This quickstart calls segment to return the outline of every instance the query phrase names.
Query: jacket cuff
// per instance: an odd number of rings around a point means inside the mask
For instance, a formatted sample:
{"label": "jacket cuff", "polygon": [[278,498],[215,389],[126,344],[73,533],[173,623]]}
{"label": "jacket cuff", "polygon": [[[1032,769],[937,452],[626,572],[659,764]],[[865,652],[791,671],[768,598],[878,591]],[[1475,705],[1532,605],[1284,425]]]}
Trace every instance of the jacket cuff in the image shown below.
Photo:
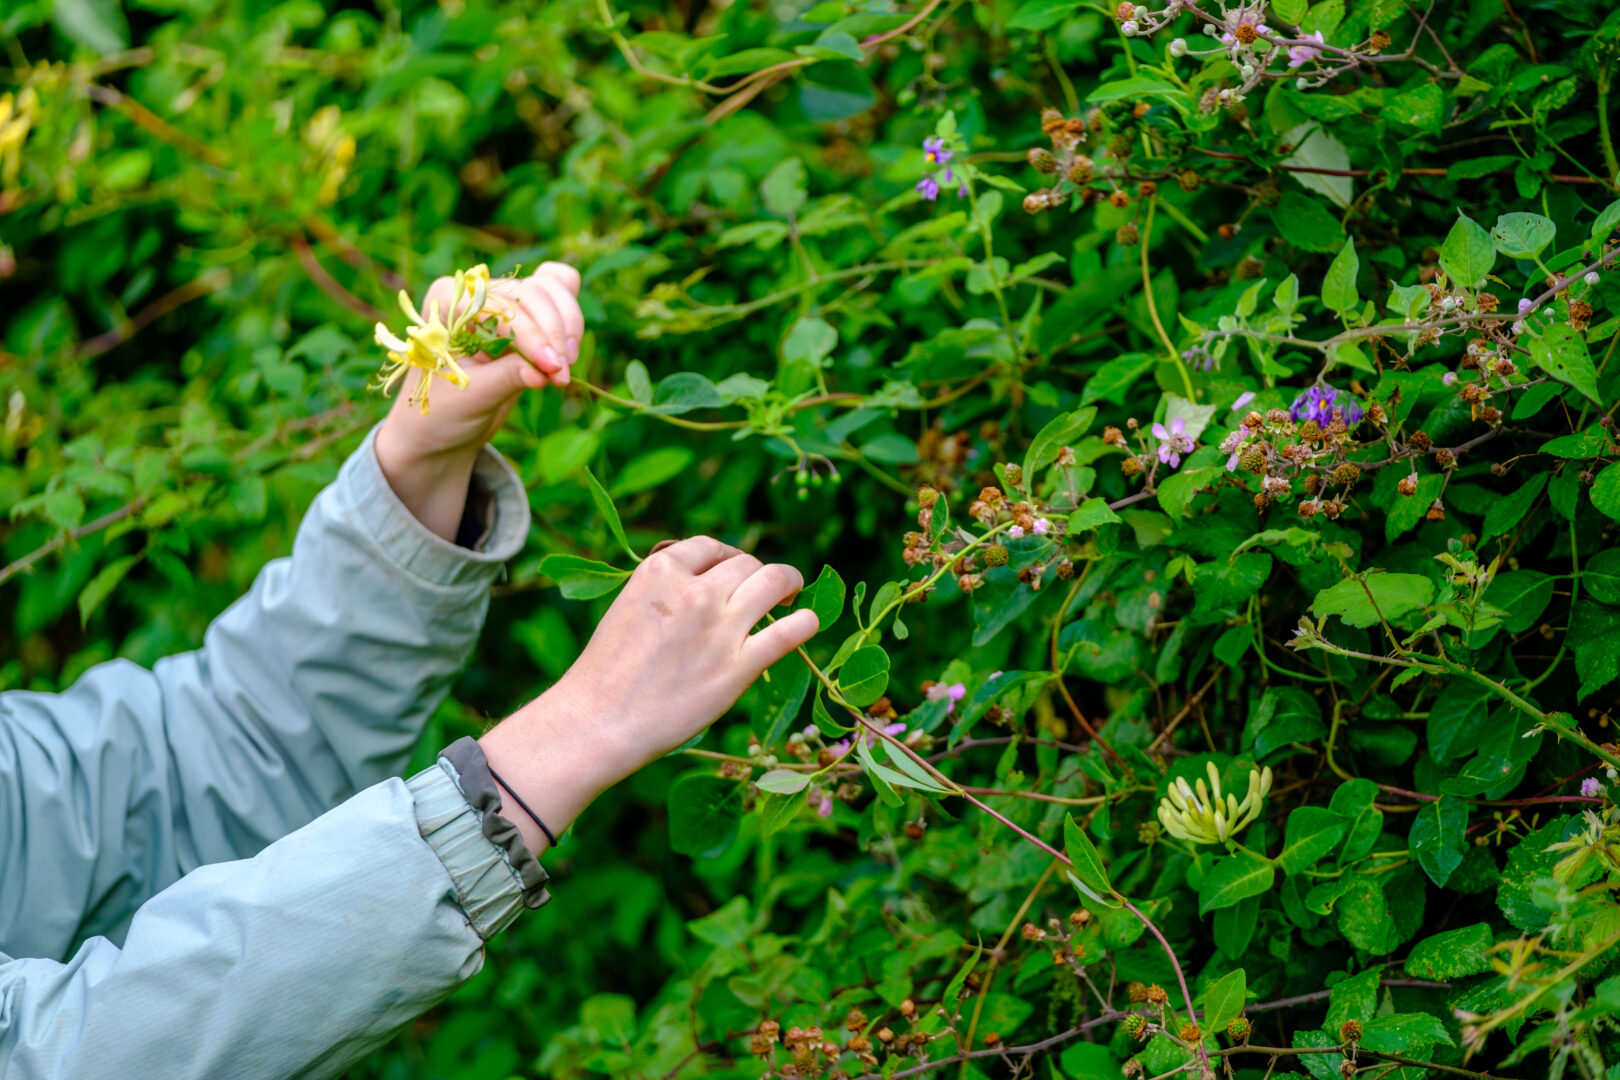
{"label": "jacket cuff", "polygon": [[336,485],[355,508],[361,525],[390,561],[423,580],[442,586],[492,582],[526,541],[530,522],[529,504],[522,484],[511,464],[488,445],[481,449],[475,465],[468,497],[468,514],[479,522],[479,542],[472,550],[447,541],[422,525],[392,490],[377,461],[374,445],[379,425],[370,431],[359,449],[345,462]]}
{"label": "jacket cuff", "polygon": [[406,782],[415,800],[418,830],[439,857],[455,886],[458,900],[475,930],[486,941],[510,924],[524,908],[538,908],[551,899],[544,886],[549,877],[525,845],[516,826],[499,814],[501,799],[479,745],[473,738],[463,738],[442,752],[436,763]]}

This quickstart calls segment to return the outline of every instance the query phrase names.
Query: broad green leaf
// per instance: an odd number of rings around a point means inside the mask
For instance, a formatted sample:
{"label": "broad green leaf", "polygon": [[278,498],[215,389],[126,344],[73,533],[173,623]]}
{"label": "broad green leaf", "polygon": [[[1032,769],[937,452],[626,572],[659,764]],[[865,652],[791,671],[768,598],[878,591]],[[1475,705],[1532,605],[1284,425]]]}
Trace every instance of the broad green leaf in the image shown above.
{"label": "broad green leaf", "polygon": [[81,590],[76,601],[82,627],[87,625],[90,617],[122,581],[130,569],[140,561],[141,555],[130,555],[114,560],[102,568]]}
{"label": "broad green leaf", "polygon": [[1590,494],[1594,507],[1612,519],[1620,520],[1620,462],[1607,466],[1598,474],[1591,487]]}
{"label": "broad green leaf", "polygon": [[1245,971],[1240,968],[1230,972],[1206,988],[1203,995],[1203,1005],[1204,1013],[1202,1026],[1206,1031],[1217,1032],[1224,1030],[1230,1021],[1242,1015],[1247,994]]}
{"label": "broad green leaf", "polygon": [[1537,214],[1514,212],[1500,216],[1491,232],[1491,238],[1498,251],[1512,258],[1529,259],[1538,257],[1553,240],[1556,233],[1556,227],[1550,219]]}
{"label": "broad green leaf", "polygon": [[824,320],[814,317],[804,317],[795,322],[782,344],[782,358],[786,363],[804,362],[814,367],[822,367],[824,359],[833,352],[838,342],[837,331]]}
{"label": "broad green leaf", "polygon": [[889,680],[890,660],[887,654],[880,646],[870,645],[857,649],[844,664],[839,673],[838,684],[841,696],[852,705],[863,708],[872,704],[885,694]]}
{"label": "broad green leaf", "polygon": [[1466,756],[1474,749],[1486,726],[1490,701],[1483,690],[1471,682],[1455,679],[1448,683],[1430,705],[1426,722],[1426,738],[1429,751],[1441,764]]}
{"label": "broad green leaf", "polygon": [[1087,529],[1099,528],[1103,525],[1121,522],[1120,517],[1110,508],[1103,498],[1092,498],[1084,501],[1068,518],[1067,528],[1069,535],[1075,535]]}
{"label": "broad green leaf", "polygon": [[936,794],[949,794],[953,789],[942,785],[902,750],[886,740],[881,740],[881,747],[900,775],[899,784]]}
{"label": "broad green leaf", "polygon": [[1574,388],[1600,408],[1602,404],[1598,389],[1596,371],[1585,340],[1567,325],[1561,323],[1550,327],[1540,336],[1529,339],[1528,346],[1534,363],[1554,378]]}
{"label": "broad green leaf", "polygon": [[701,856],[726,846],[737,831],[741,815],[744,785],[737,781],[699,773],[682,777],[670,787],[668,800],[670,848],[676,852],[691,856]]}
{"label": "broad green leaf", "polygon": [[1545,488],[1549,474],[1544,471],[1533,475],[1512,494],[1502,498],[1492,500],[1486,510],[1482,527],[1479,535],[1481,544],[1493,537],[1506,535],[1517,527]]}
{"label": "broad green leaf", "polygon": [[1310,869],[1337,846],[1349,827],[1350,820],[1330,810],[1312,806],[1303,806],[1292,811],[1287,822],[1284,847],[1275,860],[1286,874],[1296,874]]}
{"label": "broad green leaf", "polygon": [[1372,1018],[1363,1025],[1361,1044],[1370,1050],[1405,1055],[1424,1051],[1437,1044],[1451,1047],[1454,1043],[1439,1019],[1425,1013],[1406,1013]]}
{"label": "broad green leaf", "polygon": [[565,597],[579,600],[596,598],[615,590],[630,576],[630,572],[618,569],[606,563],[569,554],[552,554],[544,557],[537,568],[539,573],[556,581]]}
{"label": "broad green leaf", "polygon": [[1416,944],[1406,958],[1404,966],[1407,975],[1414,978],[1446,980],[1490,972],[1489,952],[1494,941],[1490,926],[1484,922],[1431,936]]}
{"label": "broad green leaf", "polygon": [[[1581,587],[1596,600],[1609,606],[1620,606],[1620,547],[1611,546],[1602,549],[1589,558],[1581,568]],[[1493,589],[1497,582],[1507,575],[1499,574],[1492,584]],[[1552,579],[1539,575],[1547,580],[1549,587]],[[1530,571],[1518,571],[1522,574],[1535,573]],[[1491,600],[1503,607],[1501,601]],[[1520,627],[1518,632],[1527,627]]]}
{"label": "broad green leaf", "polygon": [[1474,220],[1460,213],[1458,219],[1442,244],[1439,255],[1441,266],[1453,284],[1471,289],[1483,286],[1495,263],[1496,250],[1490,234]]}
{"label": "broad green leaf", "polygon": [[880,800],[890,806],[897,807],[904,805],[904,797],[895,790],[896,785],[905,786],[904,777],[878,762],[867,743],[864,733],[858,732],[855,736],[855,753]]}
{"label": "broad green leaf", "polygon": [[795,727],[812,679],[810,669],[796,653],[790,653],[771,666],[768,680],[762,678],[755,686],[754,704],[751,712],[752,728],[760,743],[768,750],[774,750],[790,730]]}
{"label": "broad green leaf", "polygon": [[689,447],[671,446],[651,450],[632,459],[614,477],[608,491],[615,499],[655,488],[673,479],[689,466],[695,455]]}
{"label": "broad green leaf", "polygon": [[613,499],[587,466],[583,470],[593,500],[599,513],[604,519],[613,535],[630,558],[639,563],[641,559],[629,542]]}
{"label": "broad green leaf", "polygon": [[1444,887],[1447,881],[1463,860],[1468,811],[1467,804],[1454,796],[1444,795],[1437,801],[1424,803],[1416,813],[1409,837],[1410,846],[1420,865],[1437,886]]}
{"label": "broad green leaf", "polygon": [[1339,220],[1323,206],[1321,200],[1290,191],[1283,194],[1278,206],[1271,210],[1272,221],[1286,241],[1304,250],[1323,253],[1339,251],[1343,244],[1345,235]]}
{"label": "broad green leaf", "polygon": [[1307,0],[1273,0],[1271,6],[1278,19],[1286,23],[1297,26],[1310,9]]}
{"label": "broad green leaf", "polygon": [[1275,870],[1271,862],[1242,852],[1217,858],[1213,868],[1198,889],[1200,915],[1232,905],[1243,899],[1267,892],[1274,886]]}
{"label": "broad green leaf", "polygon": [[824,631],[832,627],[843,614],[846,592],[845,582],[831,566],[824,566],[815,581],[800,592],[796,607],[810,609],[817,615],[819,631]]}
{"label": "broad green leaf", "polygon": [[775,166],[761,184],[761,193],[767,209],[776,216],[787,218],[797,213],[807,201],[806,172],[803,162],[798,157],[786,157]]}
{"label": "broad green leaf", "polygon": [[774,769],[764,774],[754,781],[761,790],[784,795],[794,794],[803,790],[808,786],[811,778],[810,773],[785,769]]}
{"label": "broad green leaf", "polygon": [[1100,896],[1107,897],[1113,893],[1113,888],[1108,874],[1100,855],[1083,830],[1074,820],[1072,814],[1065,816],[1064,833],[1064,846],[1075,876]]}
{"label": "broad green leaf", "polygon": [[[1521,633],[1535,625],[1552,600],[1555,582],[1551,576],[1536,570],[1503,571],[1495,575],[1485,594],[1486,602],[1509,612],[1502,625],[1511,633]],[[1614,599],[1605,602],[1620,603],[1620,549],[1608,549],[1598,555],[1613,555],[1615,588]],[[1593,564],[1597,562],[1596,557],[1582,568],[1582,584],[1596,596],[1599,591],[1593,587]]]}
{"label": "broad green leaf", "polygon": [[1027,450],[1023,466],[1024,484],[1031,487],[1035,484],[1037,471],[1044,468],[1055,460],[1064,447],[1070,445],[1082,436],[1095,418],[1097,411],[1095,407],[1086,407],[1075,411],[1061,414],[1050,421],[1038,432]]}
{"label": "broad green leaf", "polygon": [[1318,619],[1337,614],[1348,626],[1363,628],[1378,625],[1380,613],[1385,620],[1396,620],[1426,607],[1433,601],[1434,587],[1431,579],[1420,575],[1397,573],[1374,574],[1342,581],[1316,594],[1311,610]]}
{"label": "broad green leaf", "polygon": [[662,415],[679,415],[700,408],[718,408],[724,404],[723,398],[712,382],[701,374],[689,371],[676,373],[665,378],[658,386],[653,398],[653,404],[645,411]]}
{"label": "broad green leaf", "polygon": [[1356,284],[1356,278],[1359,271],[1359,259],[1355,250],[1353,238],[1346,238],[1343,247],[1330,265],[1325,278],[1322,293],[1323,304],[1330,310],[1341,315],[1360,307],[1360,299]]}

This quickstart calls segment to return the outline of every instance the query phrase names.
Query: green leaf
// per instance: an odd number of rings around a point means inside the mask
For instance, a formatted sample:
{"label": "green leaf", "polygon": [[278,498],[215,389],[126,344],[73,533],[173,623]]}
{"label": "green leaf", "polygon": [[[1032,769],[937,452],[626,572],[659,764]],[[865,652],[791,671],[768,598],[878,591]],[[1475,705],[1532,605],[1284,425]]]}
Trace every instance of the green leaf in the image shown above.
{"label": "green leaf", "polygon": [[886,756],[892,761],[899,776],[891,781],[900,785],[917,789],[936,794],[950,794],[954,789],[943,786],[904,751],[887,740],[881,740],[880,745]]}
{"label": "green leaf", "polygon": [[632,399],[641,405],[652,405],[653,393],[648,370],[640,360],[632,360],[626,367],[626,383]]}
{"label": "green leaf", "polygon": [[653,399],[653,404],[644,411],[662,415],[678,415],[700,408],[719,408],[725,403],[718,390],[710,380],[695,372],[679,372],[665,378],[659,385]]}
{"label": "green leaf", "polygon": [[850,656],[839,673],[838,684],[841,696],[852,705],[863,708],[874,703],[885,694],[889,680],[890,660],[887,654],[880,646],[869,645],[858,649]]}
{"label": "green leaf", "polygon": [[1395,620],[1426,607],[1434,600],[1434,586],[1430,579],[1422,575],[1391,573],[1372,573],[1364,577],[1344,580],[1318,593],[1312,604],[1312,614],[1319,619],[1338,614],[1347,626],[1362,628],[1378,625],[1380,612],[1385,620]]}
{"label": "green leaf", "polygon": [[1322,297],[1325,307],[1336,313],[1342,315],[1359,307],[1361,301],[1355,284],[1359,268],[1359,259],[1355,250],[1353,238],[1347,237],[1342,248],[1328,268],[1322,291]]}
{"label": "green leaf", "polygon": [[1361,1045],[1372,1051],[1405,1055],[1426,1050],[1436,1044],[1452,1046],[1453,1042],[1440,1020],[1426,1013],[1408,1013],[1373,1018],[1364,1023]]}
{"label": "green leaf", "polygon": [[1308,0],[1273,0],[1271,6],[1278,19],[1286,23],[1297,26],[1306,15],[1309,9]]}
{"label": "green leaf", "polygon": [[1051,29],[1061,23],[1082,6],[1081,0],[1027,0],[1014,14],[1008,24],[1009,28],[1042,31]]}
{"label": "green leaf", "polygon": [[1303,806],[1292,811],[1287,822],[1284,847],[1275,860],[1286,874],[1296,874],[1313,868],[1318,861],[1330,853],[1343,838],[1350,824],[1349,819],[1330,810],[1312,806]]}
{"label": "green leaf", "polygon": [[[1581,587],[1600,603],[1613,606],[1620,606],[1620,547],[1609,546],[1602,549],[1585,562],[1581,569]],[[1495,580],[1508,576],[1500,573]],[[1549,585],[1549,598],[1551,578],[1546,578]],[[1504,606],[1494,599],[1489,601]],[[1518,573],[1533,573],[1528,571],[1519,571]]]}
{"label": "green leaf", "polygon": [[1065,853],[1071,862],[1074,875],[1089,888],[1102,897],[1110,896],[1114,891],[1108,874],[1100,855],[1083,830],[1070,814],[1065,816],[1064,833]]}
{"label": "green leaf", "polygon": [[1491,238],[1498,251],[1512,258],[1523,259],[1537,258],[1553,240],[1556,234],[1556,227],[1550,219],[1536,214],[1517,212],[1500,215],[1491,232]]}
{"label": "green leaf", "polygon": [[824,566],[815,581],[800,592],[796,607],[810,609],[817,615],[819,631],[825,631],[835,624],[842,615],[846,594],[846,586],[840,575],[831,566]]}
{"label": "green leaf", "polygon": [[1430,705],[1426,722],[1426,738],[1430,753],[1442,764],[1467,755],[1484,733],[1488,716],[1489,700],[1481,689],[1471,683],[1455,680],[1448,684]]}
{"label": "green leaf", "polygon": [[762,790],[778,794],[790,795],[801,791],[808,787],[811,777],[810,773],[785,769],[774,769],[761,776],[754,782]]}
{"label": "green leaf", "polygon": [[676,477],[688,467],[695,456],[692,450],[683,446],[672,446],[651,450],[634,458],[615,475],[609,489],[610,494],[615,498],[631,495],[657,487]]}
{"label": "green leaf", "polygon": [[1302,250],[1327,253],[1339,250],[1344,242],[1344,233],[1339,219],[1322,206],[1321,201],[1290,191],[1283,194],[1279,203],[1271,212],[1273,222],[1285,240]]}
{"label": "green leaf", "polygon": [[770,678],[757,683],[751,718],[752,730],[767,750],[774,750],[779,742],[796,723],[812,680],[810,669],[796,653],[789,653],[772,665],[769,671]]}
{"label": "green leaf", "polygon": [[1493,499],[1487,507],[1480,533],[1480,545],[1492,537],[1506,535],[1518,526],[1546,486],[1549,476],[1545,471],[1535,474],[1512,494],[1504,498]]}
{"label": "green leaf", "polygon": [[1224,1030],[1229,1023],[1242,1015],[1247,995],[1245,970],[1239,968],[1230,972],[1206,988],[1202,998],[1204,1013],[1202,1026],[1206,1031],[1217,1032]]}
{"label": "green leaf", "polygon": [[1591,232],[1591,238],[1594,247],[1601,247],[1620,223],[1620,200],[1610,204],[1598,215],[1593,224]]}
{"label": "green leaf", "polygon": [[1043,426],[1032,441],[1027,451],[1023,466],[1024,484],[1033,488],[1038,470],[1043,469],[1058,457],[1063,448],[1070,445],[1082,436],[1095,418],[1097,411],[1096,407],[1085,407],[1056,417]]}
{"label": "green leaf", "polygon": [[1488,955],[1493,943],[1493,937],[1489,924],[1478,923],[1471,926],[1430,936],[1413,947],[1404,964],[1405,972],[1410,977],[1435,980],[1446,980],[1489,972],[1491,967]]}
{"label": "green leaf", "polygon": [[1590,494],[1594,507],[1612,519],[1620,520],[1620,462],[1606,466],[1598,475],[1591,486]]}
{"label": "green leaf", "polygon": [[1138,384],[1142,377],[1155,368],[1159,362],[1159,357],[1143,353],[1127,353],[1105,361],[1085,383],[1081,399],[1083,405],[1099,399],[1113,399]]}
{"label": "green leaf", "polygon": [[1218,858],[1198,889],[1200,915],[1232,905],[1243,899],[1267,892],[1274,886],[1275,870],[1271,862],[1243,852]]}
{"label": "green leaf", "polygon": [[593,500],[599,513],[606,522],[613,535],[630,558],[638,563],[641,559],[629,542],[616,507],[611,497],[587,466],[583,470]]}
{"label": "green leaf", "polygon": [[[1486,590],[1485,602],[1509,612],[1502,625],[1511,633],[1518,634],[1535,625],[1551,601],[1554,589],[1554,579],[1543,572],[1531,570],[1518,570],[1497,573]],[[1610,548],[1598,555],[1613,555],[1617,574],[1615,600],[1604,602],[1620,603],[1620,549]],[[1595,556],[1582,570],[1582,584],[1596,596],[1598,592],[1592,585],[1593,564],[1599,561]]]}
{"label": "green leaf", "polygon": [[[804,206],[808,199],[806,172],[803,162],[798,157],[786,157],[776,165],[761,184],[761,194],[767,209],[777,217],[790,218]],[[857,48],[857,59],[860,54]]]}
{"label": "green leaf", "polygon": [[1120,523],[1121,519],[1108,505],[1106,500],[1099,498],[1092,498],[1084,501],[1068,518],[1067,529],[1069,535],[1075,535],[1087,529],[1098,528],[1106,524]]}
{"label": "green leaf", "polygon": [[119,558],[103,567],[80,591],[77,602],[82,627],[87,625],[89,618],[118,586],[131,568],[140,561],[141,555],[132,555]]}
{"label": "green leaf", "polygon": [[630,572],[618,569],[605,563],[569,554],[551,554],[542,559],[538,567],[539,573],[556,581],[565,597],[580,600],[597,598],[615,590],[630,576]]}
{"label": "green leaf", "polygon": [[1409,837],[1409,844],[1420,865],[1437,886],[1443,887],[1463,860],[1468,811],[1467,804],[1455,796],[1443,795],[1437,802],[1425,802],[1416,814]]}
{"label": "green leaf", "polygon": [[855,737],[855,753],[873,786],[875,792],[881,801],[890,806],[897,807],[904,805],[905,798],[895,790],[896,783],[905,779],[876,760],[866,742],[865,734],[858,731]]}
{"label": "green leaf", "polygon": [[711,63],[704,74],[705,78],[711,80],[744,73],[750,73],[795,59],[795,54],[782,49],[762,47],[742,50]]}
{"label": "green leaf", "polygon": [[1574,388],[1600,408],[1603,404],[1598,391],[1596,371],[1584,339],[1566,324],[1561,323],[1550,327],[1539,337],[1531,338],[1527,344],[1534,363],[1554,378]]}
{"label": "green leaf", "polygon": [[787,363],[804,362],[815,368],[823,367],[823,361],[831,354],[838,344],[838,333],[830,324],[819,318],[808,316],[797,320],[782,343],[782,358]]}
{"label": "green leaf", "polygon": [[1458,219],[1440,248],[1440,265],[1454,285],[1472,289],[1481,287],[1494,267],[1496,252],[1491,236],[1483,227],[1466,215],[1459,213]]}
{"label": "green leaf", "polygon": [[670,787],[668,801],[670,848],[681,854],[700,857],[727,846],[736,833],[741,817],[744,784],[702,773],[683,776]]}
{"label": "green leaf", "polygon": [[118,0],[56,0],[50,8],[52,22],[65,37],[100,54],[106,54],[128,49],[130,44],[130,27]]}

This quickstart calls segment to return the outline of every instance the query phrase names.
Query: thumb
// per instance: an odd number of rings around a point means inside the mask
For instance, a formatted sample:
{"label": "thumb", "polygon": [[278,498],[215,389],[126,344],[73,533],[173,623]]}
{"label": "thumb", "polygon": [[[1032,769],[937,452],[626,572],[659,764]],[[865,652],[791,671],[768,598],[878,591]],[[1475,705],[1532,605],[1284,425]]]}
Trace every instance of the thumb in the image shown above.
{"label": "thumb", "polygon": [[581,288],[581,277],[578,270],[566,263],[555,261],[547,261],[535,269],[532,277],[548,276],[562,285],[572,294],[577,297]]}
{"label": "thumb", "polygon": [[481,383],[493,390],[498,397],[504,398],[526,389],[537,389],[546,385],[548,377],[518,352],[512,351],[493,361],[481,365],[469,372],[475,383]]}

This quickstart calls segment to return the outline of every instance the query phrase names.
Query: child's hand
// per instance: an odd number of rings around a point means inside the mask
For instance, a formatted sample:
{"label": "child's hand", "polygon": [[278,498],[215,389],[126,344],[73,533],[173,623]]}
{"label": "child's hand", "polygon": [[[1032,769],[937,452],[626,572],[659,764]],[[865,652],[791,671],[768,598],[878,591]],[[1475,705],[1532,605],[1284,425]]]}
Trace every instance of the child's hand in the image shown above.
{"label": "child's hand", "polygon": [[[581,657],[552,688],[480,740],[492,766],[557,833],[602,790],[688,741],[719,717],[766,668],[809,639],[819,629],[815,614],[805,609],[751,632],[769,611],[792,598],[804,584],[800,571],[782,564],[770,565],[708,537],[686,539],[646,558],[602,619]],[[502,813],[520,827],[536,851],[545,840],[514,805]]]}
{"label": "child's hand", "polygon": [[[510,316],[501,320],[500,331],[512,338],[512,350],[494,359],[482,352],[462,363],[470,382],[462,389],[436,378],[429,388],[429,411],[424,413],[407,401],[415,382],[400,387],[375,444],[378,460],[393,490],[424,525],[445,539],[453,539],[459,526],[473,464],[481,447],[495,434],[524,390],[569,383],[569,367],[576,361],[584,327],[577,297],[580,286],[579,272],[565,263],[547,262],[526,278],[491,281],[489,307],[506,307]],[[448,314],[454,279],[442,276],[430,287],[423,310],[436,301],[442,316]],[[406,379],[427,378],[423,372],[412,371]]]}

